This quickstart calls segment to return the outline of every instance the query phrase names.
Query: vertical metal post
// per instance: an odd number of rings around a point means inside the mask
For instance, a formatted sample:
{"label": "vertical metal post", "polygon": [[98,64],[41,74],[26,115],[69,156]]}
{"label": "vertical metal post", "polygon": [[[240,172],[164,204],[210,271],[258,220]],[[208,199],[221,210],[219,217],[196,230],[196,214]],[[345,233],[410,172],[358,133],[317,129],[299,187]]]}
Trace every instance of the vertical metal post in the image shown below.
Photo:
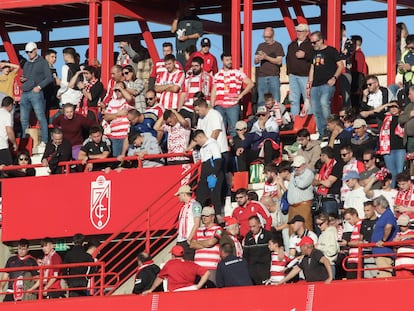
{"label": "vertical metal post", "polygon": [[241,44],[240,33],[241,28],[240,23],[241,22],[240,17],[240,10],[241,0],[231,0],[231,50],[233,66],[235,68],[240,68],[241,63],[240,54],[240,48]]}
{"label": "vertical metal post", "polygon": [[387,3],[387,62],[387,85],[393,84],[395,80],[396,70],[396,14],[396,10],[397,0],[388,0]]}
{"label": "vertical metal post", "polygon": [[114,33],[114,14],[113,14],[111,1],[107,0],[102,1],[102,62],[101,77],[102,83],[106,86],[110,78],[109,74],[110,68],[113,64],[114,60],[114,55],[113,57],[114,49],[113,41]]}
{"label": "vertical metal post", "polygon": [[93,0],[89,1],[89,46],[88,57],[89,65],[93,65],[97,57],[98,35],[98,15],[99,17],[98,9],[98,5],[97,1]]}

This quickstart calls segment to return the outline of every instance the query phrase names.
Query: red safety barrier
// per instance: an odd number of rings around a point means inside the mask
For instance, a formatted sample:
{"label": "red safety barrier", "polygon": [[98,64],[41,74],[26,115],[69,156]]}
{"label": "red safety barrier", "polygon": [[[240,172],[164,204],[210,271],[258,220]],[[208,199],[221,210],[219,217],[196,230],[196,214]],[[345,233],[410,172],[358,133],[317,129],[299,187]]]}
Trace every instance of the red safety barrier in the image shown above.
{"label": "red safety barrier", "polygon": [[[23,288],[19,289],[20,294],[35,294],[38,300],[42,300],[47,292],[66,292],[83,290],[86,292],[94,293],[96,295],[103,296],[106,290],[114,286],[114,284],[106,281],[109,275],[113,281],[119,282],[119,276],[112,272],[109,273],[105,271],[105,266],[103,262],[89,262],[87,263],[61,264],[57,265],[22,267],[8,268],[0,269],[0,274],[5,273],[9,274],[16,271],[22,271],[27,272],[34,271],[38,272],[38,275],[30,277],[26,276],[22,278],[16,278],[0,279],[0,295],[14,294],[14,291],[2,291],[6,289],[9,282],[14,282],[18,280],[24,283],[29,282],[33,283],[39,280],[39,286],[36,290],[30,291]],[[89,286],[85,287],[79,287],[73,288],[63,287],[59,289],[52,289],[44,290],[44,285],[52,278],[56,277],[53,275],[47,277],[45,271],[51,269],[58,269],[62,271],[69,268],[80,268],[78,267],[96,268],[96,272],[84,274],[70,275],[58,275],[56,282],[66,281],[72,278],[83,278],[91,280],[98,278],[101,282],[89,282]]]}
{"label": "red safety barrier", "polygon": [[[55,175],[44,177],[11,178],[2,180],[3,192],[3,241],[19,240],[23,235],[36,240],[45,236],[58,237],[68,237],[78,232],[88,235],[111,234],[118,231],[127,222],[149,206],[153,206],[153,210],[163,210],[169,221],[164,224],[153,223],[152,230],[161,230],[171,228],[177,216],[178,200],[173,196],[191,166],[174,165],[154,168],[136,169],[126,169],[121,172],[112,171],[107,174],[100,172],[93,172],[82,174]],[[165,193],[176,207],[168,210],[158,203],[161,193]],[[144,216],[136,221],[142,224],[135,229],[142,232],[148,228]],[[4,169],[11,169],[22,168],[18,166],[11,166]],[[104,162],[101,160],[94,160],[90,162]],[[153,156],[147,156],[143,159],[153,158]],[[69,162],[62,165],[68,165],[73,162]],[[172,155],[161,155],[167,157]]]}
{"label": "red safety barrier", "polygon": [[[376,247],[376,243],[362,243],[358,245],[358,255],[357,268],[351,269],[346,266],[347,260],[351,256],[346,256],[342,263],[342,266],[345,271],[357,272],[357,279],[359,280],[363,279],[363,271],[380,270],[388,270],[390,271],[398,268],[394,266],[383,267],[379,268],[378,267],[366,268],[364,266],[364,258],[387,257],[396,258],[394,257],[400,256],[404,257],[405,254],[408,257],[414,257],[414,240],[409,240],[400,241],[392,242],[386,242],[380,247],[384,247],[397,248],[403,246],[413,246],[413,252],[409,253],[397,253],[396,251],[386,255],[382,254],[363,254],[363,249],[372,249]],[[404,268],[408,268],[414,271],[414,265],[410,266],[405,265]]]}

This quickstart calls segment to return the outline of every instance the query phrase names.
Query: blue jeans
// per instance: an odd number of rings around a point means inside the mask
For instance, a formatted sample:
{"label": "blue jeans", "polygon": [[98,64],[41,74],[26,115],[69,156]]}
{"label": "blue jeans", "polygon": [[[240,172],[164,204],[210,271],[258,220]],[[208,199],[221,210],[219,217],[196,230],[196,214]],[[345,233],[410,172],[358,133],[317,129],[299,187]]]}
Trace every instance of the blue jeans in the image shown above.
{"label": "blue jeans", "polygon": [[280,77],[278,76],[267,76],[265,77],[259,77],[257,78],[258,88],[258,105],[259,107],[264,105],[264,94],[268,93],[272,93],[273,98],[279,103],[280,101]]}
{"label": "blue jeans", "polygon": [[[291,106],[290,110],[293,117],[299,114],[300,112],[300,104],[301,94],[302,96],[304,101],[306,98],[306,85],[308,81],[308,77],[306,76],[299,76],[291,74],[289,74],[289,99]],[[307,113],[312,114],[310,106]]]}
{"label": "blue jeans", "polygon": [[45,114],[45,103],[44,96],[42,91],[36,93],[32,91],[27,92],[23,92],[21,97],[20,104],[20,119],[22,127],[22,137],[24,137],[27,129],[29,128],[29,122],[31,109],[33,108],[36,116],[40,123],[41,129],[41,142],[48,142],[48,127],[47,120]]}
{"label": "blue jeans", "polygon": [[111,138],[110,141],[111,141],[112,155],[114,157],[116,157],[121,154],[123,145],[125,139],[123,138],[119,139]]}
{"label": "blue jeans", "polygon": [[222,115],[225,129],[229,128],[228,129],[229,133],[232,137],[236,135],[235,126],[236,122],[239,120],[240,114],[240,108],[239,104],[234,105],[228,108],[224,108],[220,106],[215,106],[214,108]]}
{"label": "blue jeans", "polygon": [[330,116],[331,112],[330,106],[332,97],[334,96],[335,86],[330,86],[327,84],[323,84],[325,85],[315,86],[311,88],[311,96],[310,100],[318,131],[320,136],[322,137],[326,129],[326,119]]}
{"label": "blue jeans", "polygon": [[322,202],[322,207],[321,205],[320,211],[329,215],[329,214],[333,214],[338,215],[339,209],[338,203],[333,199],[324,199]]}
{"label": "blue jeans", "polygon": [[390,171],[392,174],[392,182],[391,187],[394,188],[396,183],[395,178],[396,180],[396,175],[404,170],[404,166],[406,151],[405,149],[398,149],[396,150],[391,150],[389,154],[384,155],[384,159],[386,166]]}

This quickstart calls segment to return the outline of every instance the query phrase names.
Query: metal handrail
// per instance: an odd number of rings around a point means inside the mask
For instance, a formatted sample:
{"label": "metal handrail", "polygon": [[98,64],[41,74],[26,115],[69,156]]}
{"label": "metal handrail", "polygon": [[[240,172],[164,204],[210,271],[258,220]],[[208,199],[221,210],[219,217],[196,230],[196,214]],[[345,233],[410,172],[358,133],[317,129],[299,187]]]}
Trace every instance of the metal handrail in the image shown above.
{"label": "metal handrail", "polygon": [[[113,286],[110,282],[105,281],[108,276],[118,281],[115,284],[119,282],[119,276],[114,272],[105,272],[105,263],[97,261],[98,262],[89,262],[65,264],[38,266],[27,266],[11,268],[4,268],[0,269],[0,273],[6,273],[10,274],[12,272],[22,271],[27,272],[34,271],[38,271],[39,275],[31,277],[0,279],[0,295],[12,294],[13,292],[3,290],[9,282],[13,282],[17,280],[28,281],[35,281],[39,280],[39,288],[31,291],[22,289],[22,294],[30,293],[37,294],[39,300],[43,300],[44,293],[48,292],[75,291],[81,290],[90,291],[100,296],[104,296],[105,291],[108,287]],[[59,269],[61,270],[71,268],[77,268],[79,267],[96,267],[97,271],[92,273],[69,275],[62,274],[57,277],[57,282],[74,278],[85,277],[83,278],[93,279],[98,278],[104,282],[98,282],[99,286],[92,281],[90,287],[68,287],[57,289],[49,288],[46,292],[44,289],[44,284],[50,279],[56,276],[45,276],[45,270],[54,269]]]}
{"label": "metal handrail", "polygon": [[[166,209],[174,203],[169,196],[173,189],[177,188],[177,185],[181,185],[181,180],[187,176],[191,176],[190,181],[199,178],[201,163],[196,163],[182,175],[177,177],[177,181],[173,183],[166,190],[160,193],[159,200],[150,204],[147,208],[143,210],[133,217],[121,228],[106,239],[95,251],[93,255],[95,258],[105,247],[109,247],[99,259],[105,262],[106,270],[109,271],[125,264],[118,273],[120,276],[134,265],[136,265],[136,261],[131,261],[124,263],[118,257],[128,258],[143,246],[148,253],[153,245],[160,244],[153,252],[152,255],[156,254],[176,237],[176,233],[172,235],[169,231],[161,234],[158,238],[153,241],[151,239],[151,223],[155,218],[157,222],[163,221],[164,216],[160,210],[153,211],[152,208],[155,204],[160,204],[160,200],[165,203]],[[140,232],[134,237],[131,236],[137,232],[133,230],[134,224],[137,226],[142,225],[142,223],[137,224],[137,219],[145,217],[146,226],[146,230]],[[126,274],[107,294],[113,293],[115,289],[136,272],[133,271]],[[112,243],[116,238],[124,234],[116,243]],[[161,242],[168,233],[170,235],[166,241]],[[177,227],[177,221],[175,221],[172,229]],[[111,256],[112,252],[117,252],[117,256]],[[143,239],[138,244],[134,245],[139,239]]]}
{"label": "metal handrail", "polygon": [[[363,279],[363,272],[373,270],[390,270],[396,268],[393,266],[385,267],[377,268],[379,267],[371,268],[364,268],[364,263],[363,259],[366,258],[384,257],[384,254],[363,254],[363,249],[371,248],[376,248],[378,247],[376,243],[361,243],[356,247],[351,248],[358,248],[358,257],[352,256],[346,256],[342,262],[342,266],[345,271],[357,272],[357,280]],[[389,247],[414,246],[414,239],[409,240],[397,241],[388,242],[384,242],[381,247]],[[357,258],[357,268],[353,269],[346,267],[346,263],[349,258],[353,258],[353,259]],[[392,252],[386,254],[386,257],[394,257],[404,255],[405,253],[401,253]],[[412,253],[407,253],[405,254],[414,254]]]}
{"label": "metal handrail", "polygon": [[[123,158],[123,161],[131,161],[138,160],[138,168],[142,168],[142,163],[144,160],[159,159],[169,158],[176,157],[188,157],[189,159],[193,158],[191,153],[164,153],[162,154],[149,154],[145,155],[141,158],[136,156],[127,156]],[[110,158],[98,159],[89,160],[84,163],[80,160],[62,161],[58,163],[58,167],[65,167],[65,174],[70,174],[70,166],[75,165],[80,165],[92,163],[102,163],[121,162],[115,157]],[[40,168],[45,166],[41,164],[16,165],[9,165],[0,167],[0,171],[6,171],[19,170],[25,168]]]}

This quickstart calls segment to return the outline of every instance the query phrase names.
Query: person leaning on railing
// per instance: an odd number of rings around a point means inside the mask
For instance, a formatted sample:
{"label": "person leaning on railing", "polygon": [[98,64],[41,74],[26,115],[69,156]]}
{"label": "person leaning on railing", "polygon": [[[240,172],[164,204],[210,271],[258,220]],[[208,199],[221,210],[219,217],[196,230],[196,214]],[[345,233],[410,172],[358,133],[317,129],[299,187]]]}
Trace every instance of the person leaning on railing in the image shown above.
{"label": "person leaning on railing", "polygon": [[[30,168],[24,168],[13,170],[7,170],[3,172],[6,177],[16,177],[35,176],[36,172],[34,168],[28,167]],[[14,165],[23,165],[21,166],[31,165],[32,163],[29,153],[25,150],[18,152],[16,159],[15,157]],[[0,165],[1,168],[3,166],[1,165]]]}

